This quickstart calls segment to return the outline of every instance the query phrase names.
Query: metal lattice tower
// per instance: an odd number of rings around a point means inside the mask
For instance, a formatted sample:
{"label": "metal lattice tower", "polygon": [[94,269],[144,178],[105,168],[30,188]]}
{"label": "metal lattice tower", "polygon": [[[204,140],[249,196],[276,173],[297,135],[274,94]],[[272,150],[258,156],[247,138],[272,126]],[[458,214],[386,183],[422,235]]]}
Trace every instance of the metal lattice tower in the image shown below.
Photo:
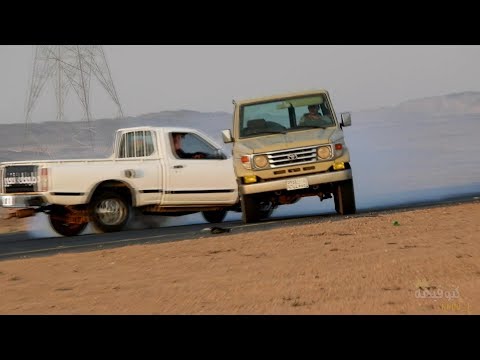
{"label": "metal lattice tower", "polygon": [[[94,45],[41,45],[35,46],[33,68],[29,91],[25,107],[25,133],[24,148],[29,136],[32,112],[48,80],[52,79],[54,84],[57,107],[57,121],[64,121],[64,106],[69,90],[73,89],[81,103],[84,118],[87,123],[91,148],[94,149],[94,126],[92,119],[90,101],[90,83],[92,76],[97,79],[110,96],[117,107],[119,117],[123,117],[123,113],[102,46]],[[44,144],[42,151],[47,151]]]}

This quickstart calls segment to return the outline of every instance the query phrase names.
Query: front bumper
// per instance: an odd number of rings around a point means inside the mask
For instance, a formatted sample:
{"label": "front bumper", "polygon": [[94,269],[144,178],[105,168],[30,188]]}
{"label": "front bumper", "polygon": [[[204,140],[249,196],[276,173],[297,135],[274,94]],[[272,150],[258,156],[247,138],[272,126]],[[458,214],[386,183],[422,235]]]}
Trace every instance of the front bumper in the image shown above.
{"label": "front bumper", "polygon": [[34,206],[41,206],[46,203],[45,199],[40,195],[31,194],[27,195],[14,194],[10,195],[0,195],[0,206],[7,208],[22,208]]}
{"label": "front bumper", "polygon": [[[287,181],[293,178],[286,178],[284,179],[274,180],[265,182],[249,184],[243,184],[239,186],[239,190],[240,194],[245,194],[245,195],[258,193],[262,193],[274,191],[287,190]],[[346,170],[317,174],[301,176],[297,177],[302,177],[307,179],[309,186],[342,181],[352,179],[352,169],[346,169]]]}

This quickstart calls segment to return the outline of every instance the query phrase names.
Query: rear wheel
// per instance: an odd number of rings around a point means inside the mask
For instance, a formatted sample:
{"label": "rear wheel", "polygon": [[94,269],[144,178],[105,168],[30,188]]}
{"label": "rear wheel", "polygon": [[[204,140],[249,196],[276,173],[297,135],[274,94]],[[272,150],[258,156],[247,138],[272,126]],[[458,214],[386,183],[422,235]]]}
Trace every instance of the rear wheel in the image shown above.
{"label": "rear wheel", "polygon": [[49,220],[52,227],[58,234],[69,237],[79,235],[86,227],[89,222],[81,223],[73,223],[69,222],[68,210],[64,206],[60,207],[57,207],[49,213]]}
{"label": "rear wheel", "polygon": [[354,193],[353,180],[351,179],[349,180],[343,181],[337,184],[335,191],[334,196],[335,209],[338,214],[342,215],[355,214],[356,210],[355,197]]}
{"label": "rear wheel", "polygon": [[129,219],[131,210],[128,201],[120,194],[113,192],[106,192],[95,196],[90,205],[91,218],[95,228],[103,232],[114,232],[121,231],[127,223]]}
{"label": "rear wheel", "polygon": [[210,223],[219,223],[223,221],[226,216],[227,212],[227,210],[219,210],[217,211],[203,211],[202,214],[204,218],[204,219]]}

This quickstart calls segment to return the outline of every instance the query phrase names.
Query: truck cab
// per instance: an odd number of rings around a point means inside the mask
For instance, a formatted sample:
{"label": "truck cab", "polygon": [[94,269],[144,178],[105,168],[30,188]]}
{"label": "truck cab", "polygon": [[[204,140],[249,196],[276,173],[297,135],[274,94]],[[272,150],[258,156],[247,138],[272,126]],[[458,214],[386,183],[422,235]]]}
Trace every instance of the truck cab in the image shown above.
{"label": "truck cab", "polygon": [[[161,204],[165,207],[172,206],[229,203],[236,202],[237,196],[235,177],[231,168],[231,160],[209,136],[196,129],[180,127],[143,127],[120,129],[116,132],[115,147],[113,158],[118,162],[133,165],[126,169],[124,175],[129,179],[136,190],[136,206],[142,206],[150,204]],[[181,138],[180,150],[182,154],[176,151],[174,138]]]}
{"label": "truck cab", "polygon": [[245,223],[256,222],[270,215],[273,210],[280,205],[291,204],[306,196],[318,196],[322,201],[333,197],[336,211],[340,214],[352,214],[356,212],[352,170],[348,148],[344,138],[343,128],[351,125],[351,114],[343,112],[338,120],[328,90],[319,90],[285,94],[239,101],[234,101],[233,129],[221,132],[225,143],[233,143],[233,164],[242,205],[242,218]]}

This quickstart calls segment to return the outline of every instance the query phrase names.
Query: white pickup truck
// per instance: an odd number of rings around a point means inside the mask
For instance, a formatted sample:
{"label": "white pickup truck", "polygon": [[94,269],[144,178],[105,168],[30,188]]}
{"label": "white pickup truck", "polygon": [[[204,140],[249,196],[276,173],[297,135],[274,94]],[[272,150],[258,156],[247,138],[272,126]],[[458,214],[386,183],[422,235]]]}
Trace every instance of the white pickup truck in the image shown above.
{"label": "white pickup truck", "polygon": [[[231,158],[226,156],[215,142],[202,132],[194,129],[178,127],[136,127],[117,130],[112,155],[106,159],[27,161],[0,163],[0,192],[1,206],[5,208],[17,208],[10,213],[10,217],[28,217],[40,212],[48,214],[53,229],[62,236],[72,236],[80,234],[90,221],[101,232],[112,232],[122,230],[135,212],[172,216],[184,215],[201,212],[206,220],[213,223],[221,222],[229,210],[241,212],[236,179]],[[177,151],[173,141],[178,138],[182,140],[182,152]]]}

